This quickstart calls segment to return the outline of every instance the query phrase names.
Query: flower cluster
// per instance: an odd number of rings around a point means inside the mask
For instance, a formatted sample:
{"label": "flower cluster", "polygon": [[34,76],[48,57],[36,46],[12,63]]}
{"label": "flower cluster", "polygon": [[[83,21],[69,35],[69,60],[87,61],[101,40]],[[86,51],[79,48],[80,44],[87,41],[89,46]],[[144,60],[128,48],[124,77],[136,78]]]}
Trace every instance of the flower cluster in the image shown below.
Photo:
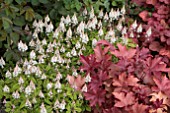
{"label": "flower cluster", "polygon": [[[80,91],[87,91],[87,87],[82,85],[85,83],[89,83],[92,79],[89,74],[85,79],[78,74],[83,73],[77,69],[80,65],[79,56],[83,54],[87,55],[92,53],[95,46],[98,40],[105,39],[112,43],[116,43],[122,41],[122,43],[127,45],[132,42],[128,39],[126,33],[127,28],[123,26],[125,11],[125,6],[120,11],[119,9],[104,13],[102,9],[99,14],[96,16],[92,7],[90,12],[87,12],[86,8],[84,9],[83,14],[84,19],[80,21],[76,13],[71,17],[69,15],[66,17],[62,17],[56,29],[47,15],[43,20],[35,20],[33,23],[33,30],[32,38],[28,45],[20,40],[18,44],[18,50],[23,53],[25,52],[29,54],[18,61],[15,67],[10,69],[6,71],[5,76],[5,80],[0,84],[3,88],[3,92],[0,96],[5,96],[4,102],[7,112],[17,112],[18,110],[29,111],[33,111],[42,113],[53,112],[83,112],[89,110],[89,106],[87,104],[83,99],[82,94],[74,90],[73,88]],[[1,65],[2,69],[5,63],[1,57]],[[29,30],[30,29],[27,25],[25,29]],[[69,85],[68,82],[71,83],[72,89]],[[118,33],[117,37],[114,36]]]}

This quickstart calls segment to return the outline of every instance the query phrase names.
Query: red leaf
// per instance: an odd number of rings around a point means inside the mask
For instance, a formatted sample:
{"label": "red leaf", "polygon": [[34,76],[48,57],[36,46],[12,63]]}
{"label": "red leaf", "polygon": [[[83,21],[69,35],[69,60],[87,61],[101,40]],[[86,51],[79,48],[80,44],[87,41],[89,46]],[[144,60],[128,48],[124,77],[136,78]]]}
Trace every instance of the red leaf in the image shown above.
{"label": "red leaf", "polygon": [[141,11],[143,12],[139,13],[139,17],[141,17],[143,21],[147,21],[148,19],[148,11],[144,10],[146,11]]}
{"label": "red leaf", "polygon": [[148,107],[148,106],[141,104],[136,103],[130,107],[127,108],[128,113],[147,113],[146,110]]}
{"label": "red leaf", "polygon": [[117,57],[121,58],[122,57],[126,59],[130,59],[135,55],[136,51],[136,49],[129,49],[128,51],[126,47],[121,45],[122,44],[117,44],[119,50],[112,51],[111,53],[115,55]]}
{"label": "red leaf", "polygon": [[161,91],[169,97],[170,97],[170,81],[166,76],[162,76],[160,80],[156,79],[158,78],[153,78],[154,81],[157,86],[158,87],[154,87],[152,88],[153,90],[158,92]]}
{"label": "red leaf", "polygon": [[90,106],[94,106],[98,104],[100,107],[104,101],[105,103],[105,97],[106,91],[100,88],[100,90],[99,88],[96,92],[92,90],[88,90],[88,92],[86,93],[84,93],[84,95],[87,101],[88,99],[90,102]]}
{"label": "red leaf", "polygon": [[[102,60],[105,60],[107,61],[111,59],[112,58],[107,55],[106,54],[109,50],[110,48],[109,46],[104,48],[104,50],[102,50],[101,46],[97,46],[95,47],[94,52],[95,52],[96,60],[98,62],[102,61]],[[108,58],[106,59],[106,57]],[[107,56],[108,56],[108,57]]]}
{"label": "red leaf", "polygon": [[86,57],[82,55],[80,57],[80,61],[83,65],[79,68],[85,71],[87,71],[87,73],[91,72],[96,68],[98,68],[99,64],[100,63],[97,63],[94,55],[93,54]]}
{"label": "red leaf", "polygon": [[170,58],[170,50],[166,49],[167,48],[162,48],[159,53],[160,55],[164,55]]}
{"label": "red leaf", "polygon": [[150,50],[159,52],[161,48],[160,43],[156,41],[153,41],[149,46],[149,48]]}
{"label": "red leaf", "polygon": [[119,75],[118,78],[119,79],[113,79],[113,81],[112,85],[115,86],[121,87],[134,86],[138,86],[138,83],[136,82],[140,81],[135,77],[132,75],[128,75],[127,77],[126,73],[123,73]]}
{"label": "red leaf", "polygon": [[116,98],[120,101],[115,102],[115,105],[113,106],[118,107],[125,107],[129,105],[131,105],[135,103],[135,98],[133,93],[131,92],[130,92],[126,94],[122,92],[112,92],[112,93],[115,97]]}
{"label": "red leaf", "polygon": [[82,87],[85,83],[85,78],[80,76],[79,74],[76,79],[74,76],[67,75],[67,79],[70,85],[77,90],[79,90],[80,91]]}
{"label": "red leaf", "polygon": [[115,50],[115,48],[112,44],[105,40],[101,40],[97,42],[97,45],[104,45],[109,47],[111,51]]}
{"label": "red leaf", "polygon": [[157,2],[157,0],[146,0],[147,5],[148,4],[155,5]]}

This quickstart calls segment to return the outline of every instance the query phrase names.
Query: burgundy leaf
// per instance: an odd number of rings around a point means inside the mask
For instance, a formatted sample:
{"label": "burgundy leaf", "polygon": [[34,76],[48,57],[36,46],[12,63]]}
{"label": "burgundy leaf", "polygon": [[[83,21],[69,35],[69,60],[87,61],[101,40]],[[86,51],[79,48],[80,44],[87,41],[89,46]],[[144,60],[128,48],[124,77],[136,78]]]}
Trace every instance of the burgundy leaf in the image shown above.
{"label": "burgundy leaf", "polygon": [[135,98],[133,93],[131,92],[130,92],[126,94],[122,92],[112,92],[112,93],[115,97],[116,98],[120,101],[115,102],[115,105],[113,106],[118,107],[125,107],[129,105],[131,105],[135,103]]}

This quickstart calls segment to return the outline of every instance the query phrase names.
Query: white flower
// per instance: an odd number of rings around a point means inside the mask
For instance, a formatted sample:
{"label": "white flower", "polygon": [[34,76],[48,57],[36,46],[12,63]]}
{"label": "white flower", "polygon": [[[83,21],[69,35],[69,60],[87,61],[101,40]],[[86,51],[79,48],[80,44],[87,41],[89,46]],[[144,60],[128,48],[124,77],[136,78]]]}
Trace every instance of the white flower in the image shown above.
{"label": "white flower", "polygon": [[87,44],[89,40],[88,35],[83,33],[81,39],[82,37],[82,43],[83,43]]}
{"label": "white flower", "polygon": [[33,36],[34,39],[38,38],[38,34],[37,30],[35,30],[32,36]]}
{"label": "white flower", "polygon": [[28,85],[25,89],[25,91],[26,95],[30,95],[32,91],[31,87],[29,86]]}
{"label": "white flower", "polygon": [[4,92],[9,93],[10,91],[9,87],[6,85],[5,85],[3,89]]}
{"label": "white flower", "polygon": [[24,30],[29,31],[30,30],[28,25],[26,25],[24,29]]}
{"label": "white flower", "polygon": [[94,38],[92,41],[92,47],[95,47],[97,43],[97,39]]}
{"label": "white flower", "polygon": [[130,34],[131,39],[132,38],[134,38],[134,33],[132,31]]}
{"label": "white flower", "polygon": [[52,63],[56,63],[57,61],[57,57],[54,55],[55,56],[51,57],[51,61]]}
{"label": "white flower", "polygon": [[72,38],[72,32],[70,26],[66,34],[66,35],[68,38]]}
{"label": "white flower", "polygon": [[84,32],[85,25],[83,21],[81,21],[81,22],[77,28],[77,33],[80,34],[83,32]]}
{"label": "white flower", "polygon": [[39,76],[43,73],[42,72],[38,66],[36,69],[35,75],[38,77],[41,77]]}
{"label": "white flower", "polygon": [[50,89],[50,93],[49,91],[48,96],[52,98],[53,94],[53,93]]}
{"label": "white flower", "polygon": [[16,99],[20,98],[20,93],[19,95],[18,91],[14,92],[13,91],[12,95],[14,99]]}
{"label": "white flower", "polygon": [[76,48],[77,49],[81,48],[81,45],[79,41],[78,40],[75,46]]}
{"label": "white flower", "polygon": [[3,58],[1,57],[0,61],[0,65],[3,69],[5,65],[5,62]]}
{"label": "white flower", "polygon": [[106,22],[109,18],[108,13],[107,15],[107,11],[104,16],[104,19]]}
{"label": "white flower", "polygon": [[100,19],[97,25],[98,25],[98,28],[102,28],[102,23]]}
{"label": "white flower", "polygon": [[39,30],[37,31],[43,32],[43,28],[45,25],[42,20],[39,20],[38,24],[37,25],[39,26],[37,26]]}
{"label": "white flower", "polygon": [[103,29],[101,27],[98,32],[98,35],[101,36],[104,34],[103,31]]}
{"label": "white flower", "polygon": [[92,19],[95,15],[94,14],[94,10],[92,6],[91,9],[89,16],[90,14],[89,19]]}
{"label": "white flower", "polygon": [[33,24],[33,28],[36,28],[38,24],[37,21],[38,20],[34,20]]}
{"label": "white flower", "polygon": [[56,38],[58,38],[59,34],[59,28],[60,27],[56,28],[54,34],[53,32],[53,37]]}
{"label": "white flower", "polygon": [[137,27],[137,22],[136,19],[132,25],[132,29],[136,29]]}
{"label": "white flower", "polygon": [[122,37],[122,40],[125,45],[129,44],[128,43],[128,38],[126,37]]}
{"label": "white flower", "polygon": [[67,16],[64,22],[65,22],[66,25],[69,25],[71,22],[70,16],[68,14]]}
{"label": "white flower", "polygon": [[111,8],[111,10],[109,14],[110,19],[112,20],[115,15],[115,11],[114,13],[113,8]]}
{"label": "white flower", "polygon": [[34,47],[35,45],[35,43],[33,39],[29,42],[29,46]]}
{"label": "white flower", "polygon": [[40,98],[44,98],[44,95],[42,91],[40,90],[39,94]]}
{"label": "white flower", "polygon": [[63,22],[60,22],[59,26],[59,30],[63,32],[67,31],[66,30],[65,26]]}
{"label": "white flower", "polygon": [[13,73],[13,77],[17,77],[19,73],[20,74],[22,70],[17,64],[16,67],[14,69]]}
{"label": "white flower", "polygon": [[47,45],[47,40],[44,38],[42,41],[42,45]]}
{"label": "white flower", "polygon": [[152,33],[151,26],[146,32],[146,37],[150,37]]}
{"label": "white flower", "polygon": [[78,55],[80,55],[78,56],[83,55],[82,50],[80,49]]}
{"label": "white flower", "polygon": [[61,73],[59,71],[58,74],[56,76],[55,80],[60,80],[62,77]]}
{"label": "white flower", "polygon": [[85,84],[82,88],[81,92],[82,91],[83,92],[87,92],[87,85]]}
{"label": "white flower", "polygon": [[125,6],[124,4],[123,7],[122,7],[120,12],[121,12],[123,16],[126,12],[125,7]]}
{"label": "white flower", "polygon": [[71,51],[71,53],[73,56],[77,56],[77,53],[74,47]]}
{"label": "white flower", "polygon": [[61,84],[59,80],[57,80],[57,82],[55,84],[55,89],[60,89],[61,88]]}
{"label": "white flower", "polygon": [[122,35],[127,34],[127,28],[125,26],[122,30]]}
{"label": "white flower", "polygon": [[63,15],[60,20],[60,22],[65,22],[65,19]]}
{"label": "white flower", "polygon": [[78,23],[77,16],[76,18],[76,14],[75,12],[72,18],[72,23],[75,25],[79,24]]}
{"label": "white flower", "polygon": [[122,24],[121,20],[120,22],[119,20],[117,27],[116,25],[117,30],[121,31],[123,27]]}
{"label": "white flower", "polygon": [[32,106],[31,101],[30,103],[29,99],[27,99],[25,105],[27,107],[31,108]]}
{"label": "white flower", "polygon": [[103,13],[103,9],[101,9],[98,16],[100,19],[102,18],[104,14]]}
{"label": "white flower", "polygon": [[37,101],[35,97],[32,99],[33,104],[37,103]]}
{"label": "white flower", "polygon": [[47,78],[45,74],[44,73],[41,77],[42,80],[45,80]]}
{"label": "white flower", "polygon": [[18,50],[22,52],[26,52],[24,51],[28,50],[28,46],[25,44],[20,40],[20,42],[18,44]]}
{"label": "white flower", "polygon": [[64,46],[62,46],[60,50],[60,52],[64,53],[66,50]]}
{"label": "white flower", "polygon": [[65,109],[65,105],[66,105],[65,101],[63,99],[62,104],[61,102],[59,108],[63,110]]}
{"label": "white flower", "polygon": [[33,49],[30,53],[30,57],[31,59],[35,59],[36,58],[36,54]]}
{"label": "white flower", "polygon": [[47,23],[46,28],[46,32],[48,33],[53,31],[54,27],[52,23],[51,21],[49,25]]}
{"label": "white flower", "polygon": [[40,107],[40,113],[47,113],[47,111],[43,102]]}
{"label": "white flower", "polygon": [[58,100],[59,99],[57,99],[54,104],[54,108],[59,108],[60,104]]}
{"label": "white flower", "polygon": [[52,83],[48,83],[46,87],[48,90],[52,88],[53,84]]}
{"label": "white flower", "polygon": [[47,15],[45,18],[45,23],[49,22],[50,20],[49,16]]}
{"label": "white flower", "polygon": [[24,82],[23,78],[20,76],[20,78],[18,80],[19,85],[23,84]]}
{"label": "white flower", "polygon": [[88,13],[86,7],[82,13],[84,17],[85,15],[86,17],[87,13]]}
{"label": "white flower", "polygon": [[76,69],[74,69],[72,74],[73,76],[77,76],[78,74]]}
{"label": "white flower", "polygon": [[35,85],[31,79],[30,83],[29,87],[30,86],[32,90],[35,90],[36,89]]}
{"label": "white flower", "polygon": [[85,81],[86,83],[91,82],[91,78],[89,72],[88,74],[85,78]]}
{"label": "white flower", "polygon": [[115,43],[117,39],[115,38],[117,37],[111,37],[110,41],[111,43]]}
{"label": "white flower", "polygon": [[86,50],[85,46],[83,45],[81,49],[84,50]]}
{"label": "white flower", "polygon": [[10,70],[8,70],[5,75],[5,77],[11,79],[12,75],[9,71]]}
{"label": "white flower", "polygon": [[142,31],[142,24],[140,24],[137,29],[137,33],[141,33]]}
{"label": "white flower", "polygon": [[66,56],[70,58],[71,57],[72,57],[70,52],[67,52]]}

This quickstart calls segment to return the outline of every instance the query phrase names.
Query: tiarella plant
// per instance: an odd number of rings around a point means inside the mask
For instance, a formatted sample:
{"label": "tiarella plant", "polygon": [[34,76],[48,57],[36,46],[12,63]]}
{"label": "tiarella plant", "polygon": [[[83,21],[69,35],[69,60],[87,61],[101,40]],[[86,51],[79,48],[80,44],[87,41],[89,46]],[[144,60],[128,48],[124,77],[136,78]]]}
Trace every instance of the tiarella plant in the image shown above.
{"label": "tiarella plant", "polygon": [[[32,40],[28,44],[21,40],[19,41],[18,46],[18,50],[25,55],[13,68],[8,68],[8,64],[5,64],[5,61],[1,57],[0,65],[3,69],[4,73],[4,79],[0,81],[0,97],[3,97],[3,101],[6,108],[6,112],[18,112],[22,110],[24,112],[38,112],[42,113],[53,112],[63,112],[70,113],[90,111],[90,107],[88,106],[87,101],[84,101],[81,91],[87,91],[87,87],[83,85],[85,82],[87,83],[91,81],[91,75],[89,75],[85,78],[81,77],[80,74],[85,74],[81,70],[77,70],[80,65],[79,56],[85,54],[83,55],[88,55],[93,53],[93,48],[95,47],[98,40],[105,39],[114,44],[118,43],[122,43],[128,46],[128,47],[135,46],[132,41],[128,39],[126,34],[127,28],[123,24],[125,20],[125,7],[122,7],[122,9],[112,10],[104,13],[102,9],[99,14],[100,15],[95,15],[93,7],[89,13],[85,8],[81,16],[75,13],[71,18],[70,16],[62,17],[57,27],[53,25],[48,15],[42,20],[35,20],[33,23],[33,28],[25,27],[25,28],[31,35],[31,30],[33,30],[32,35]],[[106,67],[111,64],[104,63],[102,69],[107,69]],[[90,60],[94,59],[94,56],[91,56]],[[98,84],[97,82],[94,88],[97,88]],[[106,80],[105,76],[102,81]],[[110,60],[110,56],[106,60]],[[68,81],[71,85],[71,88],[68,83]],[[96,48],[96,52],[98,51]],[[98,64],[94,64],[97,66]],[[95,66],[91,68],[95,68]],[[99,73],[102,75],[103,73]],[[102,95],[105,93],[101,93]],[[94,105],[95,103],[91,104]]]}

